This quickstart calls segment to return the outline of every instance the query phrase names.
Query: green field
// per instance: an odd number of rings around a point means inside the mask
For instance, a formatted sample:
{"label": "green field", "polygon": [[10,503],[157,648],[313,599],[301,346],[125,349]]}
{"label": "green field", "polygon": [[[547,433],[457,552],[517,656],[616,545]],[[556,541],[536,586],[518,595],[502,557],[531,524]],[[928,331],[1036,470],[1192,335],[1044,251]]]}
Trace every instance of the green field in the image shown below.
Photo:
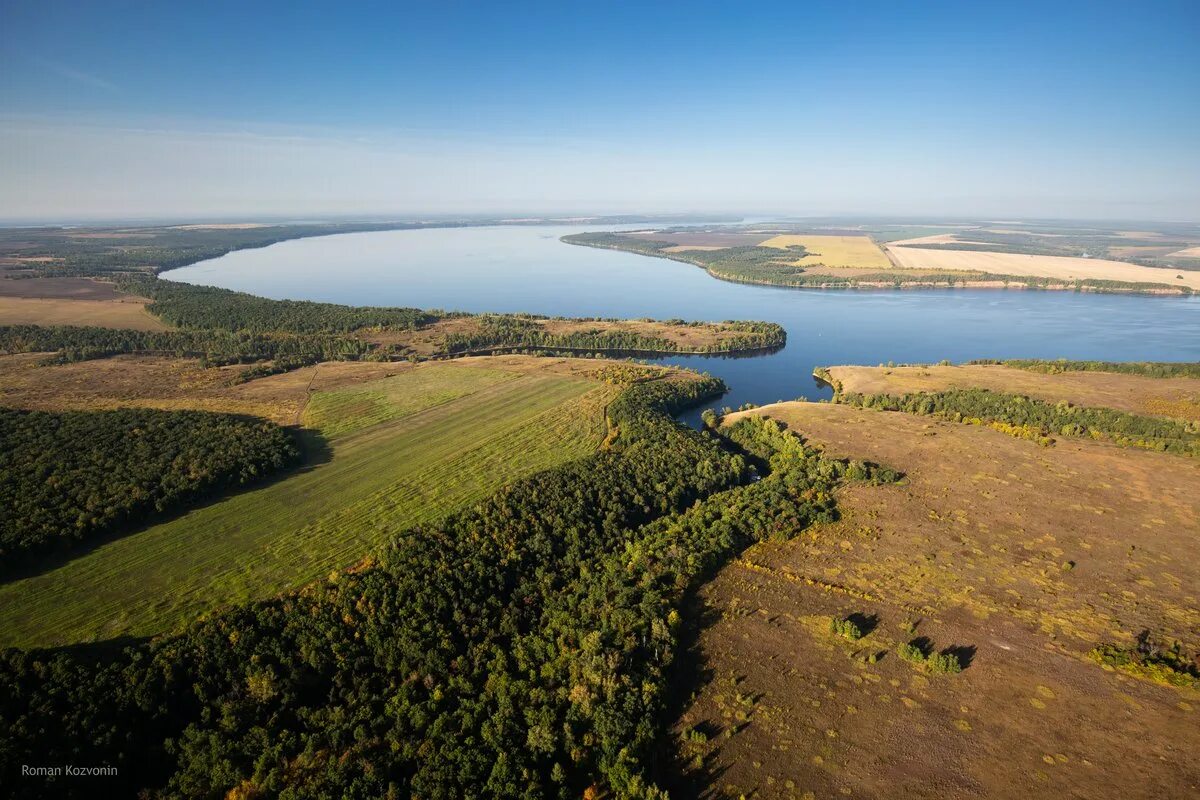
{"label": "green field", "polygon": [[245,599],[272,595],[355,563],[396,532],[479,500],[509,481],[592,452],[605,435],[604,407],[618,389],[583,380],[545,373],[524,373],[433,363],[401,375],[347,389],[315,394],[305,419],[329,438],[333,457],[268,486],[234,495],[168,522],[108,543],[47,573],[0,585],[0,646],[41,646],[157,633],[177,628],[203,613]]}

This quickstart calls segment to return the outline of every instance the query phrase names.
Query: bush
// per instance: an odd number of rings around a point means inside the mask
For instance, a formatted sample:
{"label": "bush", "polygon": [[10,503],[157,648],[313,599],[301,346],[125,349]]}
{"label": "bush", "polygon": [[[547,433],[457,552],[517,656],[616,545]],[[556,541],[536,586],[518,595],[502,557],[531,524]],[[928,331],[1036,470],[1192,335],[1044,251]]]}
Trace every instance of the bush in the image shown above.
{"label": "bush", "polygon": [[925,667],[927,671],[936,674],[959,674],[962,670],[962,665],[960,660],[957,655],[951,652],[944,652],[930,655],[925,661]]}
{"label": "bush", "polygon": [[830,620],[830,632],[852,641],[857,641],[865,635],[858,625],[852,619],[844,619],[834,618]]}

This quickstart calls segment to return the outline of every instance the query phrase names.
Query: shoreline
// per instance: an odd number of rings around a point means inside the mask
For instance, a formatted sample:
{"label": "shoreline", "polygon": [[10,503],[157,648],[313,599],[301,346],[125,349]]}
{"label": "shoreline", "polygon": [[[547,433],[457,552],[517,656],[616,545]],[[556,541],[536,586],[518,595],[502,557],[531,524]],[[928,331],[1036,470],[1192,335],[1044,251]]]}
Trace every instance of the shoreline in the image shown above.
{"label": "shoreline", "polygon": [[830,291],[844,290],[853,291],[921,290],[928,289],[969,289],[1055,291],[1072,291],[1080,293],[1138,295],[1161,297],[1191,297],[1197,294],[1184,287],[1176,287],[1159,284],[1151,284],[1124,286],[1097,286],[1063,282],[1040,284],[1028,282],[1039,280],[1053,281],[1057,279],[1031,276],[1011,276],[996,274],[993,279],[983,280],[942,281],[916,280],[899,282],[883,281],[856,281],[848,277],[847,283],[813,284],[794,284],[735,277],[674,254],[658,252],[647,252],[609,245],[575,241],[560,236],[559,241],[565,244],[626,253],[652,258],[660,258],[690,265],[699,268],[715,279],[731,283],[795,290]]}

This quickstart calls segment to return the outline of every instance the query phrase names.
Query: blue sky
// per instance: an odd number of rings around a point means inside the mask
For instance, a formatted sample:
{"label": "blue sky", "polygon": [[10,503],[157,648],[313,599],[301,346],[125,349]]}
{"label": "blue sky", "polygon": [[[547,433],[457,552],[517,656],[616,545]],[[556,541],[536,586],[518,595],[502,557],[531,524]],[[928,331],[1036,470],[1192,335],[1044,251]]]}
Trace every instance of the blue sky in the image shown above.
{"label": "blue sky", "polygon": [[70,216],[705,211],[811,214],[848,213],[1200,218],[1200,3],[1049,3],[466,4],[0,2],[0,218]]}

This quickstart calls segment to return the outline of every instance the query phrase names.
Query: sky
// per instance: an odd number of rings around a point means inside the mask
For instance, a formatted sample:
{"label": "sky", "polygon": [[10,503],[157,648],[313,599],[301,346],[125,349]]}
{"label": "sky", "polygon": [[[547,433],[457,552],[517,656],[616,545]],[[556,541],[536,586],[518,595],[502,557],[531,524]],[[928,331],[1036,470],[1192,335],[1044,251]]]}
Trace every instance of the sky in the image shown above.
{"label": "sky", "polygon": [[0,219],[15,221],[144,218],[242,219],[495,214],[730,213],[753,215],[915,215],[1200,220],[1200,2],[1040,3],[1001,2],[511,3],[197,3],[0,1]]}

